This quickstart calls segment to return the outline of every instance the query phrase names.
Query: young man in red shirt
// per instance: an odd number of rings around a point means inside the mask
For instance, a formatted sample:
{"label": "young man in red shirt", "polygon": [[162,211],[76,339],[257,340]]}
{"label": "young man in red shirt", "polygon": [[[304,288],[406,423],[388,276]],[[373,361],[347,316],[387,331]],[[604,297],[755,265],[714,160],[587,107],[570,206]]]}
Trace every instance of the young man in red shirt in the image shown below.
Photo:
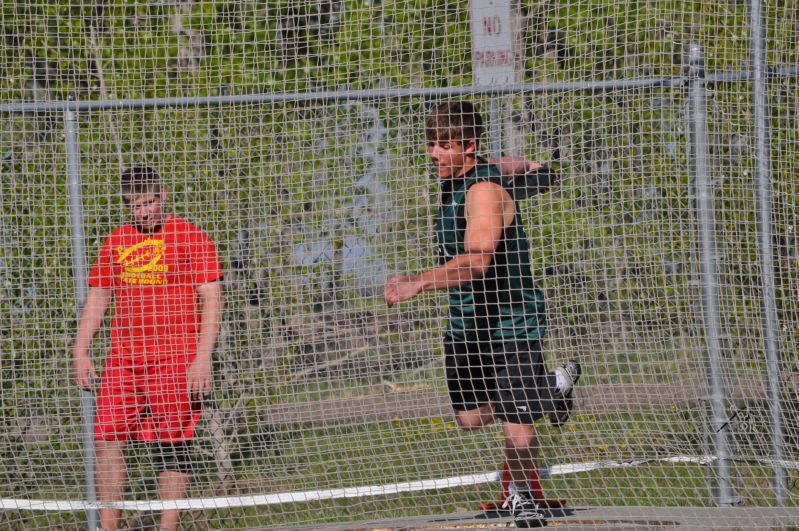
{"label": "young man in red shirt", "polygon": [[[221,268],[214,244],[204,232],[186,221],[164,210],[166,195],[159,176],[152,168],[140,166],[128,169],[121,175],[121,195],[131,214],[131,221],[113,231],[105,242],[89,277],[90,288],[81,317],[73,349],[74,381],[79,388],[93,390],[97,374],[89,354],[90,345],[113,299],[115,308],[111,328],[111,346],[99,384],[95,425],[97,490],[100,503],[112,503],[122,500],[127,476],[123,450],[130,440],[152,443],[157,466],[159,491],[162,499],[180,499],[186,497],[191,471],[189,444],[202,413],[202,400],[211,390],[211,356],[218,336],[222,307]],[[120,509],[104,508],[100,511],[101,526],[108,531],[117,529],[121,513]],[[179,510],[162,511],[160,529],[177,529],[180,517]]]}

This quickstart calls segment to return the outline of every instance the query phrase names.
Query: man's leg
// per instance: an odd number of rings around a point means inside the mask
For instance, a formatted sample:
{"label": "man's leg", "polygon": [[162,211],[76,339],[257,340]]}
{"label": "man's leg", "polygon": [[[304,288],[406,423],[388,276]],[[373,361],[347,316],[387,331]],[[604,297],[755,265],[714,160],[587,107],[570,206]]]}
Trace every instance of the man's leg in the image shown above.
{"label": "man's leg", "polygon": [[[186,499],[192,470],[190,445],[189,441],[202,415],[202,403],[191,399],[188,386],[188,374],[191,357],[176,357],[151,366],[148,375],[147,396],[151,422],[154,427],[153,463],[158,473],[160,499],[165,500]],[[180,510],[166,508],[162,511],[159,529],[177,530],[180,519]]]}
{"label": "man's leg", "polygon": [[459,426],[464,429],[477,429],[485,426],[493,422],[494,418],[494,409],[493,404],[488,403],[474,409],[458,411],[457,409],[454,413],[456,421]]}
{"label": "man's leg", "polygon": [[542,387],[549,385],[549,379],[541,352],[541,345],[539,341],[510,341],[505,343],[492,345],[497,363],[497,391],[496,395],[497,415],[503,422],[506,462],[513,483],[520,489],[529,490],[529,482],[531,475],[535,470],[536,437],[534,423],[541,415],[546,403],[543,399]]}
{"label": "man's leg", "polygon": [[537,470],[535,461],[536,449],[535,429],[533,425],[524,425],[505,422],[503,428],[505,439],[505,458],[512,481],[519,488],[530,488],[529,480],[533,472]]}
{"label": "man's leg", "polygon": [[[122,500],[127,478],[124,457],[124,449],[125,443],[121,441],[109,441],[97,440],[96,445],[96,483],[99,501],[103,503],[117,502]],[[107,531],[114,531],[118,528],[121,510],[114,508],[100,508],[100,515],[101,527]]]}
{"label": "man's leg", "polygon": [[[162,500],[184,499],[186,496],[190,479],[190,475],[180,472],[168,470],[163,472],[159,476],[159,492]],[[180,511],[176,509],[166,509],[162,512],[159,529],[176,530],[180,520]]]}
{"label": "man's leg", "polygon": [[[570,398],[573,386],[579,378],[580,372],[579,364],[570,361],[568,364],[548,373],[548,379],[558,392],[558,396],[562,396],[561,389],[566,389]],[[530,475],[524,480],[533,493],[536,500],[542,507],[552,509],[561,508],[566,504],[566,500],[558,499],[548,499],[544,493],[538,469],[534,462]],[[511,476],[511,468],[506,460],[503,467],[500,480],[501,484],[501,489],[499,502],[480,503],[479,508],[483,510],[496,510],[503,505],[508,498],[516,483]],[[571,402],[563,398],[558,401],[553,401],[554,408],[559,408],[550,413],[551,421],[563,423],[568,419],[568,415],[571,408]],[[511,446],[506,445],[506,455],[515,453]],[[515,468],[522,466],[517,460]],[[533,453],[534,458],[537,453],[537,446]],[[568,380],[564,379],[564,375],[569,376]]]}
{"label": "man's leg", "polygon": [[516,488],[515,493],[511,494],[506,502],[514,517],[516,528],[526,528],[541,527],[546,525],[546,516],[541,510],[532,487],[529,482],[529,478],[536,469],[535,460],[535,434],[534,425],[517,424],[505,421],[502,425],[505,437],[505,457],[512,480]]}
{"label": "man's leg", "polygon": [[[158,443],[153,447],[154,453],[154,463],[158,470],[159,486],[159,493],[162,500],[174,500],[186,498],[191,476],[191,466],[189,445],[186,440],[174,443]],[[176,530],[179,523],[180,517],[180,509],[163,509],[159,529]]]}
{"label": "man's leg", "polygon": [[457,424],[464,429],[477,429],[492,423],[495,415],[495,409],[491,401],[493,393],[493,369],[490,364],[486,362],[481,354],[481,349],[479,343],[464,341],[456,341],[451,338],[446,338],[444,342],[446,379],[450,398]]}
{"label": "man's leg", "polygon": [[505,457],[510,476],[516,489],[506,500],[506,507],[511,510],[517,527],[540,527],[546,524],[546,517],[540,509],[533,487],[529,481],[536,470],[535,456],[536,452],[535,422],[544,412],[546,405],[540,389],[548,386],[548,377],[538,341],[511,341],[497,345],[492,345],[497,363],[497,390],[496,395],[497,417],[503,420],[503,430],[505,442]]}

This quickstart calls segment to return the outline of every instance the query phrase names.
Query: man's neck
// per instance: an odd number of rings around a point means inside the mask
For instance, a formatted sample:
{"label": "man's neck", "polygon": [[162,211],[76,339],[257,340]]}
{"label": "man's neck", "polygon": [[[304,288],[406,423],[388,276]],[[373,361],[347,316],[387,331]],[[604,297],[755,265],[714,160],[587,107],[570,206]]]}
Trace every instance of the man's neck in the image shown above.
{"label": "man's neck", "polygon": [[163,227],[163,223],[155,226],[150,227],[142,226],[134,222],[132,225],[136,230],[142,234],[150,236],[155,234],[159,232]]}
{"label": "man's neck", "polygon": [[134,228],[143,234],[150,235],[156,234],[162,230],[166,222],[171,218],[171,214],[166,214],[162,219],[160,223],[151,227],[147,227],[139,225],[134,221],[131,223]]}
{"label": "man's neck", "polygon": [[454,178],[462,178],[476,167],[477,163],[477,159],[476,156],[471,156],[467,158],[467,163],[455,174]]}

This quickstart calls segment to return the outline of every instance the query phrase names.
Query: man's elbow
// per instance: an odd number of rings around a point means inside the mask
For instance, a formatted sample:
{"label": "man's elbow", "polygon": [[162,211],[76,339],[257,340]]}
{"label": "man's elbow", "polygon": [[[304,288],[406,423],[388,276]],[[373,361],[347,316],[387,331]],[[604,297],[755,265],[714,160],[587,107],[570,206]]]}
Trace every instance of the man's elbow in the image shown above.
{"label": "man's elbow", "polygon": [[491,265],[493,254],[481,252],[479,253],[475,253],[470,263],[471,274],[472,278],[482,278],[488,271]]}

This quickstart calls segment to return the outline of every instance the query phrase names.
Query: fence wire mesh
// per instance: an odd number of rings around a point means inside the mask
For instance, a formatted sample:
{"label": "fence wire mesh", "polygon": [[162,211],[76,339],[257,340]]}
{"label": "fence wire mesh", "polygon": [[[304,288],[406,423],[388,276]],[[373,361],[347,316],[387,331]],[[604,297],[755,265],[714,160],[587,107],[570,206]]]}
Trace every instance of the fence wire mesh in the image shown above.
{"label": "fence wire mesh", "polygon": [[[2,387],[0,450],[0,525],[12,528],[75,528],[97,507],[88,499],[82,397],[72,381],[72,355],[84,279],[75,274],[74,210],[70,210],[67,124],[76,126],[85,256],[91,268],[106,239],[130,214],[120,195],[119,176],[129,165],[149,164],[163,176],[167,210],[202,228],[215,243],[224,275],[224,310],[213,362],[213,386],[190,449],[192,481],[181,507],[183,525],[204,528],[283,527],[458,512],[497,497],[503,457],[500,427],[463,432],[454,423],[445,382],[442,345],[447,298],[440,291],[388,309],[382,287],[390,275],[420,272],[436,263],[432,218],[438,207],[438,188],[425,153],[424,120],[432,104],[452,96],[475,102],[488,121],[483,148],[547,163],[561,174],[558,186],[517,204],[529,238],[533,274],[546,296],[548,325],[543,352],[550,368],[576,357],[584,368],[571,420],[561,429],[538,425],[541,470],[547,492],[576,506],[702,507],[735,503],[763,507],[797,506],[799,286],[797,77],[797,9],[791,1],[763,3],[766,39],[767,165],[770,194],[770,267],[764,262],[756,145],[760,136],[753,101],[750,7],[746,3],[626,2],[593,0],[510,3],[513,28],[482,26],[485,31],[513,31],[515,90],[474,86],[470,4],[450,1],[110,2],[47,3],[0,0],[0,139],[0,291],[0,360]],[[127,529],[151,525],[162,507],[150,445],[136,443],[124,448],[129,478],[122,506]],[[689,43],[699,43],[704,53],[707,144],[695,142],[686,55]],[[721,396],[710,386],[706,264],[715,272]],[[703,257],[696,152],[705,151],[716,257]],[[773,285],[780,361],[777,376],[768,370],[765,275]],[[107,317],[90,350],[100,371],[111,346],[111,320]],[[719,478],[718,433],[724,433],[731,476]],[[786,474],[783,497],[773,487],[774,468]],[[775,450],[775,402],[781,407],[779,450]],[[713,398],[720,399],[725,422],[714,417]],[[780,397],[769,394],[773,378],[779,378]],[[724,482],[730,498],[719,500],[719,484]]]}

